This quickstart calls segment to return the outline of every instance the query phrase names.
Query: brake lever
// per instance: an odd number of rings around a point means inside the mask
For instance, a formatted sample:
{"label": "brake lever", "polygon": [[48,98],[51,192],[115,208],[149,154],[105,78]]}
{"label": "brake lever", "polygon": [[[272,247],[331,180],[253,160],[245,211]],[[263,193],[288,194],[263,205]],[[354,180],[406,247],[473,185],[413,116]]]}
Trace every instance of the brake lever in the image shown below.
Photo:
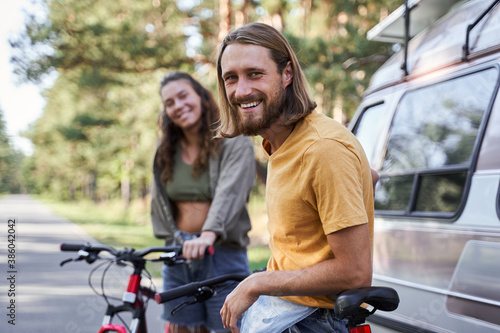
{"label": "brake lever", "polygon": [[161,261],[165,263],[166,265],[170,266],[176,264],[181,264],[186,262],[186,260],[180,254],[175,251],[172,251],[168,252],[162,253],[158,259],[153,259],[152,262],[156,262]]}
{"label": "brake lever", "polygon": [[70,258],[65,260],[60,263],[60,267],[70,262],[75,261],[86,260],[88,264],[95,262],[99,257],[97,253],[92,252],[88,252],[84,250],[79,250],[78,253],[78,257],[76,258]]}
{"label": "brake lever", "polygon": [[74,261],[74,259],[70,258],[71,259],[67,259],[61,262],[60,261],[60,265],[61,267],[66,264],[72,261]]}
{"label": "brake lever", "polygon": [[78,261],[86,259],[86,256],[79,256],[76,258],[70,258],[65,260],[60,263],[60,266],[62,266],[70,262],[74,261]]}
{"label": "brake lever", "polygon": [[181,303],[175,307],[174,308],[171,312],[172,316],[173,315],[187,306],[206,301],[210,298],[215,294],[215,290],[209,287],[204,286],[204,287],[199,288],[197,291],[193,296],[194,296],[194,300],[190,301],[186,301]]}
{"label": "brake lever", "polygon": [[85,259],[87,263],[89,263],[90,264],[95,262],[99,257],[97,252],[88,252],[84,250],[80,250],[79,252],[78,250],[79,257],[75,260],[81,260]]}
{"label": "brake lever", "polygon": [[196,303],[196,301],[186,301],[181,303],[175,307],[174,308],[171,312],[171,314],[172,316],[176,314],[177,312],[181,310],[185,307],[189,305],[192,305]]}

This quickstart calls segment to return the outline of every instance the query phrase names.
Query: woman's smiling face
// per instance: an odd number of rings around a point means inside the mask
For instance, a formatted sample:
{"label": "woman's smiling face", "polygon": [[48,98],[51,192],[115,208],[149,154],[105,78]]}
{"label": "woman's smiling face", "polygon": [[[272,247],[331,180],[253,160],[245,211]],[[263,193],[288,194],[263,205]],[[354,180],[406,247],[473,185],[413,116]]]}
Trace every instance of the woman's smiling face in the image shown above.
{"label": "woman's smiling face", "polygon": [[183,131],[192,129],[201,125],[201,117],[202,111],[201,102],[201,98],[195,91],[188,81],[181,79],[180,80],[172,81],[168,83],[161,88],[161,95],[166,114],[176,126],[180,127]]}

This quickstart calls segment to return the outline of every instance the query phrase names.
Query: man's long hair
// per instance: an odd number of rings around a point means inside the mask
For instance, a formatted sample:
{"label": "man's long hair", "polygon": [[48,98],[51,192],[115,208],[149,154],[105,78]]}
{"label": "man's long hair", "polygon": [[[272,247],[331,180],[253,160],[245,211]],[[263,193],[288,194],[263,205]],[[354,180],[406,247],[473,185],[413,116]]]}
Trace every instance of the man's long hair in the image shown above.
{"label": "man's long hair", "polygon": [[287,40],[281,33],[271,26],[261,23],[250,23],[231,32],[224,39],[219,49],[217,63],[218,85],[220,111],[220,125],[218,131],[218,135],[222,137],[233,137],[241,134],[239,131],[231,112],[231,105],[226,94],[224,81],[222,76],[221,59],[226,47],[231,44],[235,43],[256,45],[269,49],[270,53],[270,58],[276,63],[278,72],[281,75],[287,64],[290,61],[293,74],[292,84],[286,87],[284,104],[285,126],[292,126],[300,120],[307,116],[316,108],[316,104],[311,98],[309,94],[307,81],[296,56]]}
{"label": "man's long hair", "polygon": [[[199,154],[193,165],[192,173],[194,177],[198,177],[205,171],[208,166],[208,162],[210,157],[217,153],[220,146],[220,139],[214,139],[216,132],[216,125],[219,115],[219,111],[215,100],[209,90],[204,87],[188,73],[175,71],[166,74],[161,81],[160,86],[160,94],[163,87],[169,83],[180,80],[188,82],[201,99],[201,124],[200,134],[201,138]],[[159,118],[159,125],[162,131],[162,135],[158,149],[156,162],[161,170],[161,179],[164,181],[172,181],[174,174],[175,156],[179,142],[184,135],[182,129],[174,124],[171,119],[167,116],[164,106]]]}

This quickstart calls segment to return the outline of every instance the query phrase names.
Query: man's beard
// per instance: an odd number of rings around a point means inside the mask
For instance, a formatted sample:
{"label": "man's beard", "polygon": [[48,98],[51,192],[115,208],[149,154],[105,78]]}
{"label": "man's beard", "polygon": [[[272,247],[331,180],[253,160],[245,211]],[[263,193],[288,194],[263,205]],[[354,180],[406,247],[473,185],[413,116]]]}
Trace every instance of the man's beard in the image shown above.
{"label": "man's beard", "polygon": [[[259,135],[272,126],[280,117],[283,114],[285,105],[285,90],[280,83],[279,88],[273,92],[269,99],[262,93],[258,92],[248,97],[241,99],[231,98],[231,110],[233,117],[234,123],[237,129],[241,134],[249,136]],[[238,105],[246,103],[260,99],[263,107],[261,117],[255,120],[253,113],[243,117],[238,109]]]}

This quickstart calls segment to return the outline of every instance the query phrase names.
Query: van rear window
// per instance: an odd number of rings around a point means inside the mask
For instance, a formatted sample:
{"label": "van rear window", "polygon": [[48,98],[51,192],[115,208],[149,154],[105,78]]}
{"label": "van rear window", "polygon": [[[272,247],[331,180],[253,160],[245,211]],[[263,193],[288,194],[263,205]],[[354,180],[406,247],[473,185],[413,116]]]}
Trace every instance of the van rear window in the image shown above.
{"label": "van rear window", "polygon": [[496,88],[499,71],[495,68],[485,70],[411,91],[403,96],[394,117],[380,174],[380,182],[375,193],[375,209],[416,215],[420,212],[429,212],[444,213],[451,216],[458,211],[465,196],[466,183],[475,157],[481,130]]}

